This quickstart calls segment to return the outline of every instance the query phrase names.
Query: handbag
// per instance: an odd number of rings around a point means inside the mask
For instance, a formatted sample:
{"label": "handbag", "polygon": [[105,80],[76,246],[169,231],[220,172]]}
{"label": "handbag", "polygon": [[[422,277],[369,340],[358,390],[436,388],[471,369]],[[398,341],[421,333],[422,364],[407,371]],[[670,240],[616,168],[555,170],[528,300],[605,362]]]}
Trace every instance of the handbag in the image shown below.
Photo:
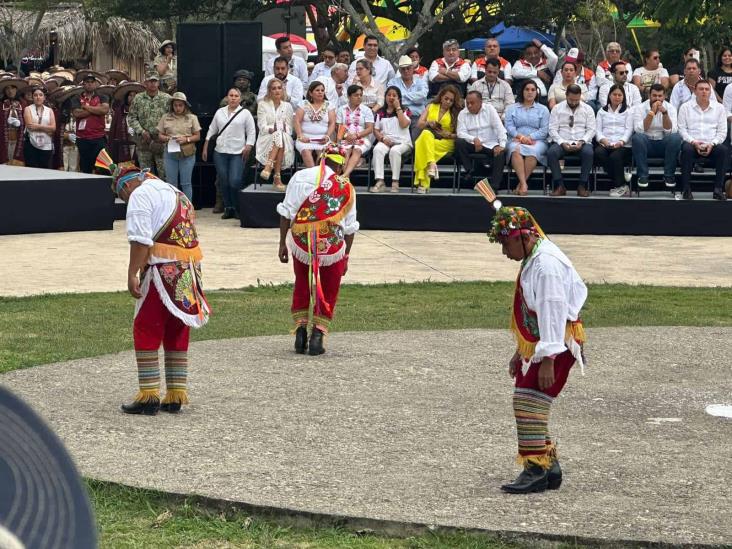
{"label": "handbag", "polygon": [[195,155],[196,149],[195,143],[184,143],[180,145],[180,156],[185,157],[189,157]]}
{"label": "handbag", "polygon": [[245,110],[243,107],[240,107],[228,121],[219,132],[216,133],[208,140],[207,157],[212,160],[218,138],[233,121],[239,113]]}

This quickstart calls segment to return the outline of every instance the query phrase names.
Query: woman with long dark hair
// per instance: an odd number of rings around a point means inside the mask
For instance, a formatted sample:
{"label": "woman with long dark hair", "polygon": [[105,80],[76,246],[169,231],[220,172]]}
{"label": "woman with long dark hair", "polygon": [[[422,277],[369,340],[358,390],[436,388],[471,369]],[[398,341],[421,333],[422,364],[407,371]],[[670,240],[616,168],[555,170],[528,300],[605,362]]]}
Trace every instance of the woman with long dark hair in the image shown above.
{"label": "woman with long dark hair", "polygon": [[601,165],[612,181],[614,186],[610,192],[611,197],[629,196],[629,187],[624,178],[624,166],[630,162],[630,141],[633,131],[633,117],[631,111],[628,107],[624,87],[616,83],[609,89],[607,105],[598,111],[596,118],[596,140],[597,144],[594,151],[595,163]]}
{"label": "woman with long dark hair", "polygon": [[719,102],[723,102],[725,90],[732,81],[732,48],[728,47],[723,47],[720,51],[717,60],[716,67],[710,71],[707,78],[711,85],[716,95]]}
{"label": "woman with long dark hair", "polygon": [[385,105],[377,112],[374,133],[377,142],[373,151],[373,167],[376,180],[375,185],[371,188],[371,192],[380,192],[385,189],[384,174],[384,167],[385,155],[389,155],[391,170],[391,192],[398,192],[401,167],[402,156],[413,149],[409,128],[410,124],[410,110],[402,108],[402,97],[400,89],[395,86],[388,86],[385,95]]}
{"label": "woman with long dark hair", "polygon": [[56,130],[56,123],[54,114],[52,109],[45,105],[46,97],[43,88],[34,88],[32,92],[32,103],[25,108],[23,114],[25,125],[25,139],[24,148],[25,166],[30,167],[50,169],[53,150],[53,136]]}

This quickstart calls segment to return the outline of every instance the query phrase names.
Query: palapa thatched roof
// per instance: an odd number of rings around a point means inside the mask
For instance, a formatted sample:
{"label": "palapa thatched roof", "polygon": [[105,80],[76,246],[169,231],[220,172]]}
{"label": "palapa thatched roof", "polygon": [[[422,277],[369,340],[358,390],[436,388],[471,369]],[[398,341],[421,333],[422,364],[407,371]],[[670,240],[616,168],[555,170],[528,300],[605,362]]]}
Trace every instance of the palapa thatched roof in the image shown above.
{"label": "palapa thatched roof", "polygon": [[149,27],[144,23],[116,17],[109,18],[103,21],[94,21],[88,18],[80,4],[68,4],[48,10],[44,15],[37,30],[33,31],[38,13],[0,3],[0,56],[7,59],[18,59],[28,49],[49,50],[49,32],[54,31],[58,32],[59,54],[61,59],[74,59],[89,58],[97,45],[101,42],[118,58],[129,60],[138,59],[149,59],[157,52],[160,42]]}

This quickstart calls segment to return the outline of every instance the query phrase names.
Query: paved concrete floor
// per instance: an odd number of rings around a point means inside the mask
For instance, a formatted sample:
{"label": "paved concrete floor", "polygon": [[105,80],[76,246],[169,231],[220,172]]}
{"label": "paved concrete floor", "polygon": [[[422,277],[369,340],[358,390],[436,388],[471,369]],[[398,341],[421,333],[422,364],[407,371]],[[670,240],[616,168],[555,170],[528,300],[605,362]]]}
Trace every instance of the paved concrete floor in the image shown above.
{"label": "paved concrete floor", "polygon": [[[557,235],[554,239],[571,257],[582,276],[589,282],[642,283],[672,286],[732,286],[732,238],[639,237],[627,236],[577,236]],[[0,295],[17,296],[45,293],[125,290],[128,248],[124,232],[124,222],[117,222],[113,231],[7,236],[0,236],[0,247],[5,257]],[[362,231],[356,238],[346,282],[367,284],[404,281],[515,280],[517,264],[503,258],[498,245],[491,245],[484,234],[380,231]],[[234,220],[223,221],[206,210],[199,217],[198,225],[205,256],[204,270],[207,289],[236,288],[259,284],[278,284],[292,281],[291,267],[280,264],[277,258],[278,231],[274,229],[241,229]]]}
{"label": "paved concrete floor", "polygon": [[561,490],[526,496],[502,495],[497,486],[515,475],[515,443],[506,360],[513,348],[507,331],[476,330],[333,334],[327,355],[316,358],[293,354],[290,336],[199,342],[192,346],[191,404],[178,416],[139,417],[122,415],[117,405],[134,394],[136,379],[131,352],[13,371],[0,380],[30,402],[48,420],[67,445],[84,475],[131,485],[312,512],[412,522],[618,540],[649,540],[669,543],[732,544],[730,469],[732,465],[732,422],[704,414],[707,403],[728,403],[732,392],[730,328],[645,328],[590,329],[587,376],[574,371],[552,414],[552,431],[558,438],[565,479]]}

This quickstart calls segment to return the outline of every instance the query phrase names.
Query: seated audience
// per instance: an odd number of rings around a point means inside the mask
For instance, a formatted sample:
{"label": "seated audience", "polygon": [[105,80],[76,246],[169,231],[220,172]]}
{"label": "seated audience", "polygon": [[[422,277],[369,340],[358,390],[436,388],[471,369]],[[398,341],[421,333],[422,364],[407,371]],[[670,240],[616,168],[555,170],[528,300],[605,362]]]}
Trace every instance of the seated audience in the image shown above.
{"label": "seated audience", "polygon": [[373,68],[370,61],[364,58],[356,61],[356,73],[352,83],[361,86],[363,94],[361,104],[371,109],[373,113],[379,110],[384,103],[384,87],[373,75]]}
{"label": "seated audience", "polygon": [[720,51],[715,68],[710,71],[707,78],[713,86],[717,100],[722,102],[726,88],[732,81],[732,48],[728,47],[723,47]]}
{"label": "seated audience", "polygon": [[[369,35],[364,39],[364,56],[362,59],[367,60],[371,66],[370,71],[377,83],[382,86],[382,89],[395,74],[394,69],[390,61],[378,55],[379,48],[377,36]],[[356,60],[349,66],[349,82],[358,83],[355,79],[357,75],[356,70]]]}
{"label": "seated audience", "polygon": [[462,107],[462,97],[457,87],[450,85],[445,85],[422,114],[417,124],[419,129],[423,130],[415,142],[415,159],[414,166],[415,176],[414,185],[417,189],[417,193],[424,194],[428,191],[431,179],[439,179],[439,172],[436,163],[443,157],[454,152],[457,119]]}
{"label": "seated audience", "polygon": [[506,112],[505,119],[508,140],[507,154],[510,158],[512,167],[518,177],[518,185],[513,194],[522,195],[528,194],[528,181],[538,162],[546,166],[546,156],[548,131],[550,115],[548,108],[537,102],[538,94],[538,89],[534,80],[525,80],[519,89],[518,102],[511,106]]}
{"label": "seated audience", "polygon": [[[598,64],[595,73],[597,84],[600,89],[607,84],[611,85],[618,82],[612,78],[611,68],[614,63],[621,62],[626,65],[627,74],[631,75],[633,71],[631,64],[621,58],[622,48],[618,42],[611,42],[607,44],[605,52],[605,59]],[[626,95],[627,97],[627,88]]]}
{"label": "seated audience", "polygon": [[582,89],[577,85],[572,85],[567,89],[566,100],[560,103],[551,111],[549,126],[549,138],[553,142],[547,153],[548,163],[551,170],[553,190],[552,196],[563,196],[567,194],[559,161],[569,155],[579,155],[581,163],[580,180],[577,189],[577,195],[581,197],[589,196],[589,177],[592,170],[593,160],[593,154],[592,139],[595,134],[596,125],[595,114],[592,108],[581,100]]}
{"label": "seated audience", "polygon": [[483,67],[482,77],[474,82],[469,88],[470,91],[476,91],[480,93],[485,104],[490,104],[498,113],[502,120],[506,109],[515,102],[513,92],[509,83],[499,78],[500,70],[500,65],[497,59],[491,58],[486,61]]}
{"label": "seated audience", "polygon": [[[678,81],[673,87],[669,101],[677,111],[685,103],[691,100],[695,97],[695,87],[697,82],[702,79],[700,63],[696,59],[692,58],[686,62],[684,69],[684,78]],[[717,103],[716,94],[712,93],[710,100]]]}
{"label": "seated audience", "polygon": [[637,183],[640,188],[645,188],[649,186],[648,174],[649,176],[648,158],[664,158],[664,181],[667,188],[675,188],[675,173],[682,141],[680,136],[677,132],[677,113],[675,108],[665,100],[665,89],[659,82],[650,87],[650,98],[634,109],[634,133],[632,137],[632,151],[637,173]]}
{"label": "seated audience", "polygon": [[388,86],[399,88],[401,97],[400,102],[402,107],[410,112],[410,116],[413,126],[426,107],[428,90],[427,81],[423,78],[415,77],[414,70],[414,64],[410,57],[405,55],[400,57],[398,65],[399,75],[391,79]]}
{"label": "seated audience", "polygon": [[598,103],[602,108],[606,105],[610,88],[614,85],[621,85],[624,90],[627,106],[631,108],[641,104],[642,101],[639,89],[632,83],[628,81],[630,74],[629,69],[629,65],[622,61],[613,63],[610,68],[610,80],[605,80],[606,83],[601,87],[598,93]]}
{"label": "seated audience", "polygon": [[[585,57],[585,52],[576,48],[571,48],[565,57],[564,62],[569,62],[574,63],[576,71],[575,82],[579,85],[583,85],[587,90],[583,96],[583,101],[589,104],[595,110],[597,110],[597,95],[599,84],[595,77],[595,73],[588,67],[584,65]],[[555,74],[553,83],[557,84],[563,81],[564,76],[559,72]]]}
{"label": "seated audience", "polygon": [[729,162],[729,148],[724,142],[727,136],[727,117],[723,106],[715,101],[710,101],[713,93],[710,83],[705,80],[700,80],[696,83],[695,94],[695,100],[683,104],[679,110],[678,117],[679,132],[684,142],[681,151],[681,178],[682,198],[688,200],[693,199],[690,183],[692,168],[697,161],[707,159],[714,163],[715,173],[713,198],[722,201],[726,201],[726,195],[724,191],[724,181]]}
{"label": "seated audience", "polygon": [[308,80],[307,64],[300,56],[295,55],[290,38],[287,36],[281,36],[275,40],[275,45],[277,52],[277,56],[268,59],[264,67],[266,76],[270,76],[276,73],[274,66],[278,59],[283,59],[287,66],[287,72],[300,81],[303,86]]}
{"label": "seated audience", "polygon": [[527,78],[531,78],[536,84],[540,94],[540,98],[546,98],[548,89],[553,81],[553,73],[556,68],[558,58],[552,49],[547,46],[542,44],[538,39],[534,39],[533,41],[525,46],[522,57],[514,63],[512,70],[512,74],[514,81]]}
{"label": "seated audience", "polygon": [[301,155],[306,167],[313,167],[318,159],[318,154],[332,139],[335,133],[335,111],[332,106],[325,98],[325,87],[321,81],[315,79],[309,86],[304,103],[297,111],[294,118],[294,127],[297,138],[294,146]]}
{"label": "seated audience", "polygon": [[353,84],[347,88],[348,103],[338,109],[336,117],[337,129],[337,140],[339,145],[346,150],[346,160],[343,175],[349,177],[351,173],[360,162],[363,156],[371,147],[370,137],[373,133],[374,119],[374,112],[362,103],[363,90],[359,85]]}
{"label": "seated audience", "polygon": [[373,169],[376,180],[375,185],[371,188],[371,192],[380,192],[385,189],[384,163],[386,154],[389,155],[391,170],[391,192],[398,192],[401,167],[403,154],[410,152],[413,147],[409,130],[411,122],[409,109],[403,106],[400,88],[391,85],[385,92],[385,105],[377,113],[374,128],[374,134],[376,141],[373,151]]}
{"label": "seated audience", "polygon": [[[294,159],[294,145],[292,136],[294,116],[292,106],[288,99],[283,82],[278,78],[273,78],[268,81],[266,95],[258,102],[257,121],[259,133],[256,144],[256,160],[265,167],[260,172],[261,179],[266,180],[273,174],[273,188],[282,191],[286,190],[281,178],[281,170],[286,169],[293,165]],[[280,64],[275,62],[275,72]]]}
{"label": "seated audience", "polygon": [[596,119],[596,132],[595,163],[601,165],[610,178],[614,185],[610,192],[610,196],[630,196],[629,188],[624,178],[624,167],[630,164],[631,155],[629,147],[633,129],[633,116],[631,110],[628,106],[623,85],[615,84],[609,89],[607,105],[598,111]]}
{"label": "seated audience", "polygon": [[337,55],[337,62],[344,64],[349,68],[352,61],[352,52],[348,50],[340,50]]}
{"label": "seated audience", "polygon": [[498,41],[495,37],[487,38],[484,45],[485,55],[477,60],[472,64],[470,82],[473,83],[483,78],[485,74],[485,67],[488,60],[497,60],[499,71],[498,78],[505,81],[510,85],[512,81],[511,65],[509,61],[500,56],[500,45]]}
{"label": "seated audience", "polygon": [[700,59],[700,50],[693,46],[686,49],[683,54],[682,59],[678,65],[676,65],[669,70],[669,87],[672,88],[679,82],[685,78],[685,73],[686,62],[692,59],[699,61]]}
{"label": "seated audience", "polygon": [[650,89],[653,84],[661,84],[665,91],[669,86],[669,77],[668,72],[662,65],[660,61],[660,55],[658,49],[652,49],[645,52],[643,56],[644,60],[644,66],[637,68],[633,71],[632,83],[636,85],[641,92],[642,99],[649,98]]}
{"label": "seated audience", "polygon": [[428,73],[429,87],[429,95],[434,96],[438,94],[442,87],[449,85],[454,85],[463,96],[467,89],[467,82],[470,77],[471,71],[470,61],[464,59],[459,56],[459,45],[456,39],[448,39],[443,44],[443,57],[434,60],[431,65]]}
{"label": "seated audience", "polygon": [[582,83],[577,83],[577,65],[571,61],[565,61],[560,71],[561,80],[552,84],[549,89],[547,96],[548,106],[551,111],[557,103],[563,102],[566,98],[566,91],[569,86],[576,85],[581,89],[582,95],[582,100],[585,101],[587,94],[587,87]]}
{"label": "seated audience", "polygon": [[269,82],[274,79],[278,80],[283,84],[288,100],[291,104],[293,112],[299,107],[303,100],[304,95],[303,90],[303,83],[298,77],[288,72],[288,61],[283,57],[279,57],[274,60],[273,66],[274,73],[264,77],[261,83],[258,94],[257,99],[262,100],[268,92],[269,88]]}
{"label": "seated audience", "polygon": [[466,108],[459,112],[457,126],[457,138],[455,142],[456,153],[469,179],[475,175],[482,176],[482,173],[474,173],[474,157],[480,157],[481,165],[489,164],[492,168],[490,182],[497,191],[502,185],[507,135],[500,117],[492,105],[483,103],[480,92],[472,91],[466,95]]}
{"label": "seated audience", "polygon": [[327,47],[322,50],[321,55],[322,61],[314,65],[313,69],[309,77],[309,82],[312,82],[322,76],[329,77],[331,76],[331,70],[336,63],[336,53],[334,48],[330,47]]}
{"label": "seated audience", "polygon": [[427,67],[420,65],[421,57],[417,48],[413,47],[413,48],[408,49],[405,53],[413,62],[415,76],[419,78],[423,78],[427,83],[428,74],[429,70]]}

